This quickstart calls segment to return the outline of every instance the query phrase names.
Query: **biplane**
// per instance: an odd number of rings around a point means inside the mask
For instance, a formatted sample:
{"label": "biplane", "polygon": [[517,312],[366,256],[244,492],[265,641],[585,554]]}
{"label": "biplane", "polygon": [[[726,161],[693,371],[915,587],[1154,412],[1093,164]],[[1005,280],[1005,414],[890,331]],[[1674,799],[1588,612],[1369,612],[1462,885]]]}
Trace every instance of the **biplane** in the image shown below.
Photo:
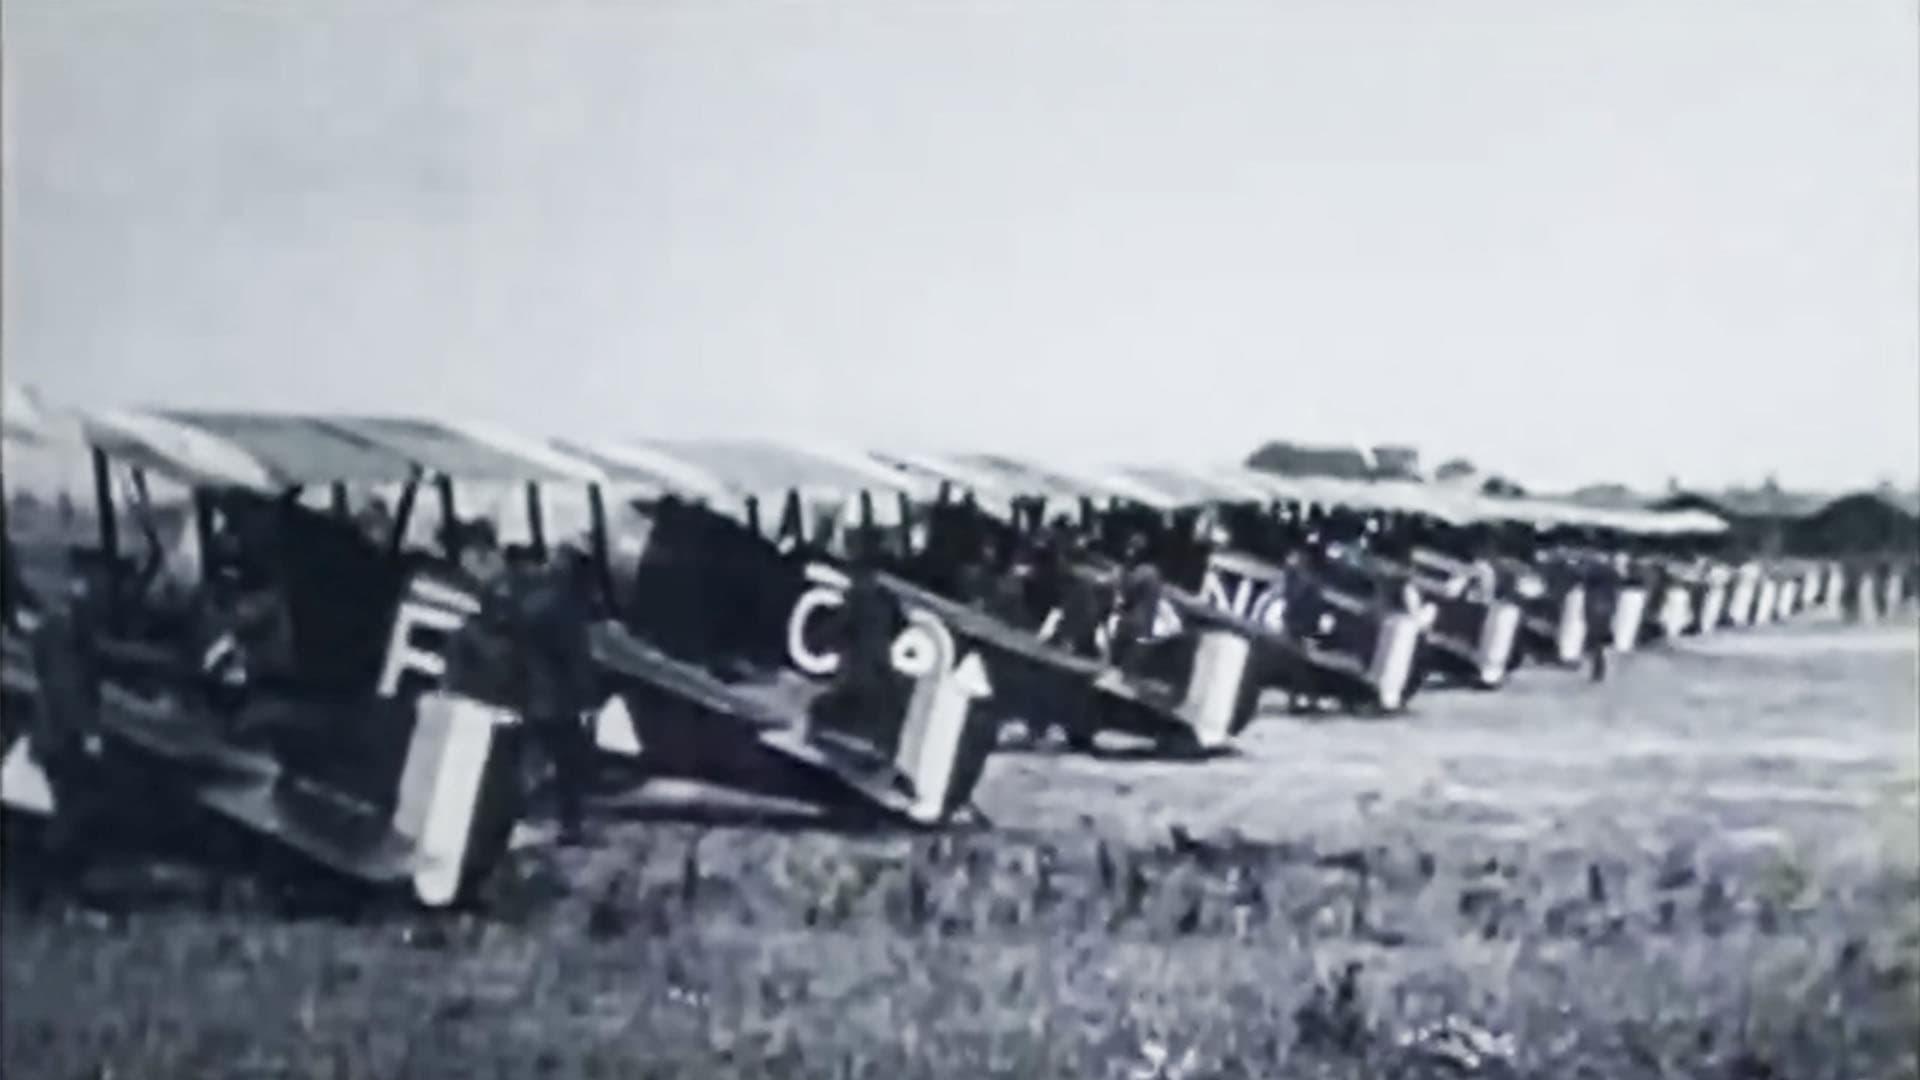
{"label": "biplane", "polygon": [[636,501],[648,524],[637,550],[610,569],[612,620],[596,629],[595,653],[615,698],[595,722],[594,740],[605,756],[625,762],[634,778],[683,777],[931,826],[967,808],[995,736],[984,702],[998,692],[1000,667],[1021,658],[1052,661],[993,621],[910,584],[884,569],[907,542],[911,495],[876,468],[766,443],[666,443],[637,440],[609,443],[559,442],[558,448],[655,493]]}
{"label": "biplane", "polygon": [[1910,603],[1914,594],[1914,581],[1909,571],[1898,560],[1882,557],[1855,558],[1841,564],[1836,604],[1842,614],[1857,621],[1868,621],[1892,616]]}
{"label": "biplane", "polygon": [[1846,572],[1843,564],[1837,560],[1815,563],[1815,585],[1813,589],[1814,602],[1823,617],[1835,620],[1842,618],[1845,610]]}
{"label": "biplane", "polygon": [[899,475],[938,486],[940,493],[931,507],[927,549],[908,571],[922,584],[974,604],[1094,673],[1095,696],[1090,707],[1062,724],[1071,741],[1084,745],[1100,730],[1120,730],[1200,752],[1219,749],[1253,719],[1260,682],[1254,644],[1268,631],[1242,614],[1205,604],[1179,566],[1196,567],[1192,521],[1163,495],[1122,481],[1097,482],[989,455],[875,454],[871,457]]}
{"label": "biplane", "polygon": [[[645,731],[648,768],[683,766],[837,807],[932,824],[966,801],[983,755],[961,745],[972,702],[989,692],[977,657],[956,655],[937,603],[894,606],[903,623],[893,656],[908,687],[889,711],[862,700],[847,723],[821,721],[661,650],[634,629],[700,632],[701,619],[676,621],[645,586],[680,524],[703,517],[662,494],[668,490],[724,499],[732,489],[698,483],[697,472],[623,451],[611,467],[506,433],[410,419],[109,412],[87,418],[101,512],[99,550],[110,553],[115,585],[101,651],[112,659],[100,718],[118,771],[162,778],[187,801],[283,843],[337,872],[378,883],[410,878],[422,902],[447,904],[497,856],[514,812],[516,718],[506,706],[445,691],[448,641],[481,607],[471,576],[462,573],[458,530],[421,529],[423,504],[446,524],[461,520],[456,494],[487,486],[524,490],[522,520],[535,550],[547,546],[543,497],[557,487],[585,490],[589,552],[606,618],[591,631],[596,668],[611,696],[593,721],[600,744],[633,756]],[[237,695],[210,668],[210,658],[235,654],[195,637],[194,616],[208,584],[236,572],[247,590],[275,595],[286,618],[281,663],[256,666]],[[178,561],[154,526],[153,479],[186,489],[194,588],[179,590],[156,571]],[[623,566],[609,541],[607,492],[652,510],[652,563]],[[7,745],[5,800],[19,810],[51,810],[29,738]],[[388,491],[398,500],[375,535],[348,507],[348,489]],[[131,520],[145,540],[146,558],[125,560],[116,476],[132,490]],[[36,688],[31,662],[9,637],[8,685],[30,709]],[[762,585],[722,562],[719,579]],[[497,517],[498,502],[475,509]]]}
{"label": "biplane", "polygon": [[[102,590],[93,637],[100,679],[96,778],[105,790],[126,776],[351,878],[381,885],[406,885],[422,904],[441,907],[466,893],[498,861],[518,816],[517,717],[502,704],[444,690],[445,644],[480,608],[453,549],[421,550],[405,543],[425,488],[436,490],[443,519],[453,521],[456,478],[508,484],[581,480],[553,463],[426,420],[123,410],[82,415],[93,471],[98,545],[74,554],[97,570]],[[37,765],[31,734],[8,745],[0,799],[17,812],[53,813],[59,792]],[[45,664],[10,648],[6,675],[14,709],[39,707]],[[397,514],[371,523],[347,514],[347,491],[377,487],[397,492]],[[218,619],[250,604],[257,619]],[[163,506],[166,485],[185,495]]]}
{"label": "biplane", "polygon": [[1669,620],[1664,632],[1666,637],[1695,636],[1709,633],[1719,626],[1723,617],[1731,575],[1725,565],[1706,557],[1670,563],[1668,570],[1671,587],[1680,591],[1684,599],[1683,603],[1668,602]]}
{"label": "biplane", "polygon": [[1286,477],[1282,483],[1305,491],[1320,510],[1314,528],[1324,549],[1326,573],[1349,590],[1420,615],[1424,630],[1417,682],[1431,672],[1458,683],[1488,689],[1501,685],[1512,667],[1524,612],[1502,585],[1511,585],[1488,556],[1488,539],[1475,533],[1478,523],[1453,493],[1408,481],[1361,481],[1324,477]]}
{"label": "biplane", "polygon": [[[1082,746],[1099,730],[1123,731],[1188,751],[1216,749],[1233,729],[1233,702],[1203,696],[1171,680],[1138,677],[1049,643],[1003,610],[986,610],[955,595],[952,554],[967,545],[970,514],[958,498],[942,503],[939,484],[887,468],[866,455],[827,446],[767,440],[632,443],[622,449],[654,461],[670,459],[684,475],[697,472],[731,493],[723,500],[663,502],[635,580],[629,619],[648,640],[749,687],[779,681],[789,701],[833,701],[848,676],[847,642],[858,630],[856,594],[861,588],[909,613],[925,633],[937,628],[943,664],[959,664],[978,687],[969,700],[966,745],[990,748],[1002,717],[1058,726]],[[969,786],[979,770],[978,749],[969,749],[960,765]],[[895,642],[903,655],[929,655],[922,646]]]}
{"label": "biplane", "polygon": [[1800,578],[1800,610],[1804,613],[1811,614],[1823,611],[1826,607],[1825,589],[1827,582],[1827,565],[1815,559],[1801,559],[1796,563]]}
{"label": "biplane", "polygon": [[1484,514],[1502,516],[1517,524],[1531,524],[1538,541],[1537,567],[1565,588],[1586,591],[1598,610],[1611,612],[1606,623],[1586,630],[1601,642],[1622,650],[1631,650],[1648,640],[1705,632],[1717,624],[1728,597],[1728,571],[1717,563],[1689,551],[1726,527],[1718,518],[1696,512],[1652,511],[1599,507],[1529,498],[1482,498],[1478,504]]}
{"label": "biplane", "polygon": [[1573,525],[1567,546],[1580,558],[1592,559],[1600,576],[1616,578],[1622,590],[1615,605],[1611,643],[1626,651],[1646,642],[1709,633],[1725,625],[1740,625],[1753,616],[1764,576],[1757,563],[1747,570],[1732,563],[1724,549],[1728,525],[1716,515],[1697,510],[1651,510],[1639,507],[1568,505]]}
{"label": "biplane", "polygon": [[1900,562],[1891,559],[1886,562],[1881,579],[1881,606],[1884,613],[1890,616],[1910,606],[1914,596],[1914,582],[1908,569],[1902,566]]}
{"label": "biplane", "polygon": [[1746,627],[1754,622],[1763,574],[1762,568],[1759,563],[1750,560],[1733,564],[1730,569],[1730,581],[1725,609],[1724,624],[1731,627]]}
{"label": "biplane", "polygon": [[1310,545],[1298,518],[1299,492],[1257,474],[1166,466],[1125,466],[1113,471],[1134,485],[1162,493],[1162,503],[1195,523],[1182,533],[1204,543],[1189,544],[1184,556],[1166,560],[1165,571],[1210,605],[1253,623],[1263,684],[1306,699],[1331,698],[1344,703],[1392,711],[1405,706],[1412,694],[1422,628],[1414,615],[1377,602],[1368,592],[1343,590],[1316,560],[1299,557]]}
{"label": "biplane", "polygon": [[1538,564],[1552,575],[1576,580],[1586,592],[1591,609],[1608,612],[1604,624],[1588,626],[1587,634],[1599,643],[1623,652],[1633,651],[1649,640],[1678,636],[1694,624],[1698,605],[1689,572],[1675,557],[1655,549],[1680,528],[1698,528],[1700,523],[1682,521],[1679,515],[1582,506],[1529,499],[1529,510],[1543,531]]}
{"label": "biplane", "polygon": [[1586,580],[1567,565],[1544,557],[1555,533],[1568,527],[1571,518],[1565,509],[1547,501],[1515,496],[1494,497],[1456,491],[1449,493],[1457,515],[1467,517],[1456,549],[1459,554],[1476,554],[1491,567],[1495,595],[1518,608],[1519,622],[1509,662],[1514,668],[1527,661],[1565,667],[1576,663],[1583,654],[1588,634]]}

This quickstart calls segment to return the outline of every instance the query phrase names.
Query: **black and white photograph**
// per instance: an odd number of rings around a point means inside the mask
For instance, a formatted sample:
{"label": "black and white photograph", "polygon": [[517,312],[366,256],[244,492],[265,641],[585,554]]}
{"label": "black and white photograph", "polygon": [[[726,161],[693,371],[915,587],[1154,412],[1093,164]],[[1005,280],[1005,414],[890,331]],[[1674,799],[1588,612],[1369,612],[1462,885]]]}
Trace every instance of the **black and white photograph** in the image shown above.
{"label": "black and white photograph", "polygon": [[10,1080],[692,1078],[1183,1080],[1920,1080],[1920,0],[0,0],[0,628],[0,1075]]}

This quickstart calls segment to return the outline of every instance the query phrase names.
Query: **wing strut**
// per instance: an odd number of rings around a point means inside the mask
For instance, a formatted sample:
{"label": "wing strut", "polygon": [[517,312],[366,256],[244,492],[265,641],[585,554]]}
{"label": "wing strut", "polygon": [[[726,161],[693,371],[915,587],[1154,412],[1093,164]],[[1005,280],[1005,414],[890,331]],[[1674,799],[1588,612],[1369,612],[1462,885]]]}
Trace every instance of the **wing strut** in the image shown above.
{"label": "wing strut", "polygon": [[443,538],[441,545],[447,558],[457,563],[460,557],[462,544],[459,530],[455,527],[457,519],[452,477],[442,473],[435,476],[435,484],[440,505]]}
{"label": "wing strut", "polygon": [[537,481],[527,481],[525,485],[525,501],[531,546],[536,557],[542,560],[546,558],[548,550],[545,529],[540,486]]}
{"label": "wing strut", "polygon": [[389,555],[396,556],[400,553],[408,530],[416,501],[421,475],[421,471],[418,466],[414,466],[409,477],[402,487],[392,526],[392,532],[387,544]]}
{"label": "wing strut", "polygon": [[609,613],[617,616],[618,608],[612,571],[608,525],[603,493],[598,483],[587,486],[590,520],[590,540],[595,567],[595,573]]}
{"label": "wing strut", "polygon": [[97,513],[98,538],[106,568],[108,592],[108,624],[118,629],[121,624],[118,551],[118,526],[112,488],[110,464],[104,450],[94,446],[91,450],[92,473]]}

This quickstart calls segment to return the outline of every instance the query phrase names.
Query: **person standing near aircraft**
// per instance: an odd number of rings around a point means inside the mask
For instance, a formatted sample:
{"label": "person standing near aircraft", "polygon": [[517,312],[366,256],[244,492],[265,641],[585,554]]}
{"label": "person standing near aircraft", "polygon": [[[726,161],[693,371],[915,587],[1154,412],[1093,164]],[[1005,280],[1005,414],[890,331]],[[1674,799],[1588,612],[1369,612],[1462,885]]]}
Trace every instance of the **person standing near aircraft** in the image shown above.
{"label": "person standing near aircraft", "polygon": [[1122,579],[1111,646],[1113,662],[1125,672],[1143,675],[1152,654],[1162,597],[1162,582],[1157,569],[1148,563],[1140,562],[1128,567]]}
{"label": "person standing near aircraft", "polygon": [[1864,617],[1860,602],[1861,594],[1859,583],[1865,571],[1865,564],[1855,556],[1842,561],[1843,571],[1842,579],[1843,583],[1840,597],[1842,614],[1847,621],[1858,622]]}
{"label": "person standing near aircraft", "polygon": [[264,678],[283,677],[293,669],[292,620],[283,591],[269,573],[249,572],[235,556],[218,560],[205,574],[200,609],[200,671],[208,680],[210,700],[217,710],[232,717],[244,701],[247,688]]}
{"label": "person standing near aircraft", "polygon": [[35,609],[36,605],[31,598],[18,562],[10,534],[0,533],[0,614],[8,631],[23,630],[22,612]]}
{"label": "person standing near aircraft", "polygon": [[985,607],[989,614],[1011,625],[1023,625],[1028,615],[1026,604],[1027,583],[1030,576],[1030,566],[1020,561],[1011,560],[993,575]]}
{"label": "person standing near aircraft", "polygon": [[1466,598],[1479,603],[1492,604],[1498,600],[1499,577],[1490,555],[1480,551],[1470,562],[1467,572],[1468,581],[1465,593]]}
{"label": "person standing near aircraft", "polygon": [[1603,681],[1607,673],[1607,653],[1613,631],[1612,627],[1619,583],[1608,575],[1604,566],[1595,564],[1585,576],[1586,625],[1589,629],[1585,639],[1591,680],[1595,682]]}
{"label": "person standing near aircraft", "polygon": [[393,516],[384,499],[375,495],[355,518],[355,524],[366,538],[377,547],[384,548],[391,542],[394,523]]}
{"label": "person standing near aircraft", "polygon": [[892,645],[902,626],[894,605],[877,580],[874,553],[863,538],[849,544],[849,582],[844,605],[846,636],[842,663],[830,688],[816,699],[809,711],[810,724],[835,729],[879,745],[891,743],[890,719],[899,716],[906,705],[892,661]]}
{"label": "person standing near aircraft", "polygon": [[70,554],[69,603],[48,610],[32,636],[32,664],[41,689],[40,706],[32,711],[31,746],[53,793],[53,817],[46,834],[50,876],[57,886],[77,886],[85,868],[86,847],[94,837],[97,800],[89,767],[100,746],[98,730],[102,662],[96,645],[106,626],[107,575],[102,554],[78,548]]}
{"label": "person standing near aircraft", "polygon": [[457,543],[458,561],[452,573],[459,587],[479,601],[479,611],[452,634],[447,646],[446,686],[456,693],[494,705],[516,706],[521,692],[514,649],[515,599],[511,590],[505,561],[499,551],[493,530],[483,522],[448,529],[448,538]]}
{"label": "person standing near aircraft", "polygon": [[446,685],[457,694],[514,710],[519,716],[529,739],[538,744],[552,767],[562,843],[578,843],[583,838],[582,805],[590,758],[583,721],[591,694],[590,611],[572,576],[558,573],[541,564],[530,549],[516,548],[502,554],[490,524],[476,521],[448,530],[448,538],[456,544],[460,585],[479,597],[480,611],[457,630],[449,643]]}
{"label": "person standing near aircraft", "polygon": [[1098,586],[1074,569],[1075,556],[1085,553],[1063,534],[1057,532],[1047,544],[1041,572],[1036,575],[1033,592],[1048,615],[1038,635],[1080,657],[1091,658],[1100,656],[1099,629],[1101,603]]}
{"label": "person standing near aircraft", "polygon": [[589,782],[590,752],[583,719],[593,704],[594,676],[589,632],[592,619],[583,577],[566,553],[543,565],[531,550],[517,549],[510,560],[515,624],[514,645],[522,675],[520,709],[531,738],[540,745],[552,768],[563,843],[580,843],[583,837],[582,797]]}
{"label": "person standing near aircraft", "polygon": [[956,578],[958,599],[978,609],[985,609],[994,591],[999,561],[999,553],[993,538],[989,535],[983,536],[977,549],[959,569]]}
{"label": "person standing near aircraft", "polygon": [[1284,603],[1282,614],[1283,625],[1292,636],[1301,641],[1310,640],[1318,634],[1320,617],[1324,604],[1319,592],[1323,553],[1313,539],[1308,539],[1288,555],[1282,580]]}
{"label": "person standing near aircraft", "polygon": [[203,587],[200,620],[199,672],[204,681],[208,702],[216,712],[230,723],[242,704],[248,675],[246,650],[242,642],[243,620],[238,569],[229,563],[210,569]]}

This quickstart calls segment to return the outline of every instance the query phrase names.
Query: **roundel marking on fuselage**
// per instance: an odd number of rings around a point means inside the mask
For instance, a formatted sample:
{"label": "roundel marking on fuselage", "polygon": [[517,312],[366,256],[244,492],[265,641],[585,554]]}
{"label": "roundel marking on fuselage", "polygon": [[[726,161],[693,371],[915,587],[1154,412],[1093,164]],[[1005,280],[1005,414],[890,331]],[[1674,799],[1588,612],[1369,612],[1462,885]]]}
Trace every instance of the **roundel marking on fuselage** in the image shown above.
{"label": "roundel marking on fuselage", "polygon": [[1251,614],[1253,621],[1275,632],[1283,631],[1285,627],[1286,600],[1283,590],[1276,586],[1267,590],[1255,604]]}

